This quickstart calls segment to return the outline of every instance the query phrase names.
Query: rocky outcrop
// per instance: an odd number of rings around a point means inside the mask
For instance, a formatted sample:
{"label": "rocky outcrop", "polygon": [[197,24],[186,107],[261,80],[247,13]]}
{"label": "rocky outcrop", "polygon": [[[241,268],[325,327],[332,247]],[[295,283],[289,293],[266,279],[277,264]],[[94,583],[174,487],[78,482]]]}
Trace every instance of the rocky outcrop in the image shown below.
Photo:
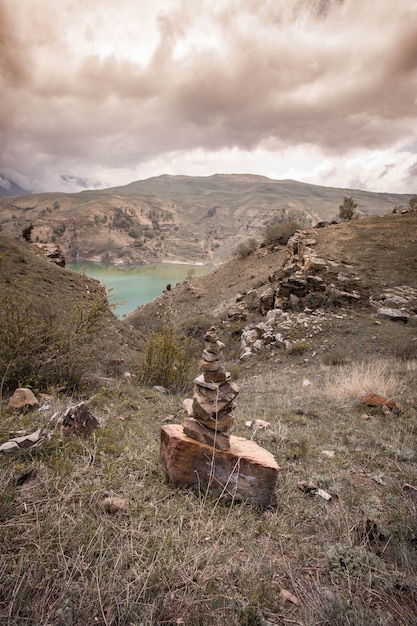
{"label": "rocky outcrop", "polygon": [[378,318],[407,323],[411,321],[417,323],[417,289],[407,285],[400,285],[386,290],[378,297],[372,300],[371,303],[376,309],[376,315]]}
{"label": "rocky outcrop", "polygon": [[35,243],[34,245],[37,250],[36,254],[43,256],[48,260],[61,267],[65,267],[66,261],[62,250],[59,245],[55,243],[50,242],[48,243]]}

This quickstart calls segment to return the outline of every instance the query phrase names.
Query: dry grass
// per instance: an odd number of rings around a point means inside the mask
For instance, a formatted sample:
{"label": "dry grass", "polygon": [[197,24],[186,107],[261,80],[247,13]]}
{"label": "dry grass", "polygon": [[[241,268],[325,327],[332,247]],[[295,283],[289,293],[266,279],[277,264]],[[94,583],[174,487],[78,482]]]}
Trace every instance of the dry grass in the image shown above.
{"label": "dry grass", "polygon": [[329,371],[325,384],[325,394],[328,398],[340,401],[348,399],[353,400],[360,401],[366,393],[373,392],[388,398],[394,395],[398,397],[406,390],[408,381],[402,381],[398,375],[398,364],[395,358],[389,359],[379,359],[340,366],[333,370]]}
{"label": "dry grass", "polygon": [[[324,380],[332,380],[328,371],[307,370],[290,365],[264,376],[240,376],[236,433],[253,438],[274,454],[281,468],[274,506],[267,511],[236,502],[230,507],[204,493],[196,494],[167,485],[159,459],[159,428],[168,414],[180,422],[182,397],[161,395],[152,390],[116,381],[92,395],[88,404],[104,426],[87,440],[63,439],[56,428],[45,448],[33,455],[0,459],[2,542],[0,621],[8,626],[43,624],[58,626],[185,624],[189,626],[220,625],[343,625],[415,624],[417,605],[416,503],[402,491],[403,482],[417,484],[415,437],[417,432],[416,393],[411,384],[415,371],[410,363],[391,360],[388,367],[358,365],[358,372],[382,386],[377,390],[384,393],[407,385],[405,413],[391,418],[377,412],[366,419],[351,392],[338,401],[325,393]],[[3,418],[2,440],[19,431],[47,426],[49,418],[80,398],[55,397],[48,410]],[[108,493],[126,499],[127,506],[114,516],[104,512],[100,503]],[[332,495],[331,502],[302,492],[297,483],[308,479]],[[258,418],[271,422],[269,429],[249,430],[243,422]],[[353,380],[362,377],[351,367],[344,370],[352,388]],[[291,591],[299,604],[285,600],[281,590]],[[341,368],[334,368],[334,375],[341,381]]]}

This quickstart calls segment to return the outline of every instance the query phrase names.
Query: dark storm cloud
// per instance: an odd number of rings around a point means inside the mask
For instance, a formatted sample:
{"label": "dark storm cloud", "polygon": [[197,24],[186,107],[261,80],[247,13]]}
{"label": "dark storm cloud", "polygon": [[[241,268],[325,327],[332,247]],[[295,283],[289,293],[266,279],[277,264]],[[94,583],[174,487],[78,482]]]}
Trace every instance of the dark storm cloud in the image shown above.
{"label": "dark storm cloud", "polygon": [[[53,167],[59,172],[70,172],[64,183],[77,180],[76,168],[92,169],[84,178],[98,180],[94,168],[108,171],[131,167],[174,152],[237,150],[251,153],[272,140],[281,149],[310,144],[335,159],[359,150],[381,150],[408,141],[417,135],[417,12],[414,0],[372,2],[368,0],[275,0],[203,1],[197,5],[191,0],[156,2],[159,10],[151,14],[149,3],[121,0],[117,8],[110,0],[100,1],[100,12],[80,0],[63,0],[59,7],[51,0],[26,0],[26,13],[11,0],[0,0],[1,80],[4,96],[0,105],[0,130],[5,150],[0,166],[10,172],[26,160],[34,175]],[[382,161],[377,176],[385,177]]]}

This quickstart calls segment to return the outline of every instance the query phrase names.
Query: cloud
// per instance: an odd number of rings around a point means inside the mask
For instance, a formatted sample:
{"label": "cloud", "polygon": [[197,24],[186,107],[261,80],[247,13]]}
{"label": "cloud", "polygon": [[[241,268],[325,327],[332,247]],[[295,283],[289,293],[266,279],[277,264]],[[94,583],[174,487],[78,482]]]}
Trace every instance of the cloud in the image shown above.
{"label": "cloud", "polygon": [[[201,0],[197,9],[194,0],[163,1],[101,0],[99,12],[94,4],[75,0],[26,0],[24,9],[11,0],[0,0],[2,37],[0,86],[4,95],[0,104],[1,172],[25,177],[31,186],[78,184],[77,179],[115,183],[150,169],[151,163],[174,169],[186,168],[199,169],[189,156],[198,153],[210,175],[217,156],[218,172],[229,166],[233,154],[235,167],[252,165],[252,171],[260,166],[253,159],[256,154],[263,164],[268,156],[278,162],[280,153],[289,154],[290,170],[296,154],[315,154],[315,172],[330,159],[335,165],[326,170],[331,184],[330,171],[348,172],[343,160],[373,154],[372,163],[378,167],[367,184],[389,183],[392,179],[384,170],[417,136],[417,45],[416,40],[417,10],[415,1],[365,0],[269,0],[259,3],[254,0]],[[395,164],[396,179],[406,181],[406,170]],[[408,155],[401,155],[401,167],[408,168]]]}

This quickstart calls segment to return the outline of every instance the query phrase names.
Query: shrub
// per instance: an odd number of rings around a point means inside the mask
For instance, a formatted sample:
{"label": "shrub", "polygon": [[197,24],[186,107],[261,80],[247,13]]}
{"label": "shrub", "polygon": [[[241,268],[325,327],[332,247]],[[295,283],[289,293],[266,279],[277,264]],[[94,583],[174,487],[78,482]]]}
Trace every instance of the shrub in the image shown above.
{"label": "shrub", "polygon": [[79,385],[84,374],[94,368],[97,358],[97,344],[94,340],[103,321],[105,312],[110,309],[105,293],[100,293],[86,306],[75,305],[71,310],[63,309],[51,299],[44,299],[21,289],[22,285],[13,283],[6,286],[0,295],[0,343],[2,347],[0,355],[1,388],[11,388],[19,386],[64,385],[75,387]]}
{"label": "shrub", "polygon": [[22,236],[25,241],[30,242],[31,242],[31,235],[34,227],[33,224],[30,224],[30,225],[24,228],[22,232]]}
{"label": "shrub", "polygon": [[277,244],[286,245],[291,236],[298,230],[301,228],[297,222],[293,221],[282,223],[278,223],[270,224],[266,229],[264,235],[264,241],[266,245],[275,245]]}
{"label": "shrub", "polygon": [[294,355],[298,355],[302,354],[308,350],[309,349],[309,345],[307,341],[300,339],[301,340],[297,340],[288,348],[288,353]]}
{"label": "shrub", "polygon": [[256,249],[257,243],[255,239],[251,238],[245,241],[240,243],[233,251],[233,256],[238,257],[236,258],[242,259],[247,257]]}
{"label": "shrub", "polygon": [[356,209],[358,205],[357,204],[352,197],[345,197],[342,204],[339,207],[339,216],[343,221],[347,221],[351,220],[355,217]]}
{"label": "shrub", "polygon": [[196,367],[192,357],[195,345],[195,341],[191,337],[180,338],[172,324],[165,324],[160,331],[152,331],[147,341],[141,375],[142,382],[148,386],[161,385],[172,391],[178,392],[185,389],[195,374]]}

